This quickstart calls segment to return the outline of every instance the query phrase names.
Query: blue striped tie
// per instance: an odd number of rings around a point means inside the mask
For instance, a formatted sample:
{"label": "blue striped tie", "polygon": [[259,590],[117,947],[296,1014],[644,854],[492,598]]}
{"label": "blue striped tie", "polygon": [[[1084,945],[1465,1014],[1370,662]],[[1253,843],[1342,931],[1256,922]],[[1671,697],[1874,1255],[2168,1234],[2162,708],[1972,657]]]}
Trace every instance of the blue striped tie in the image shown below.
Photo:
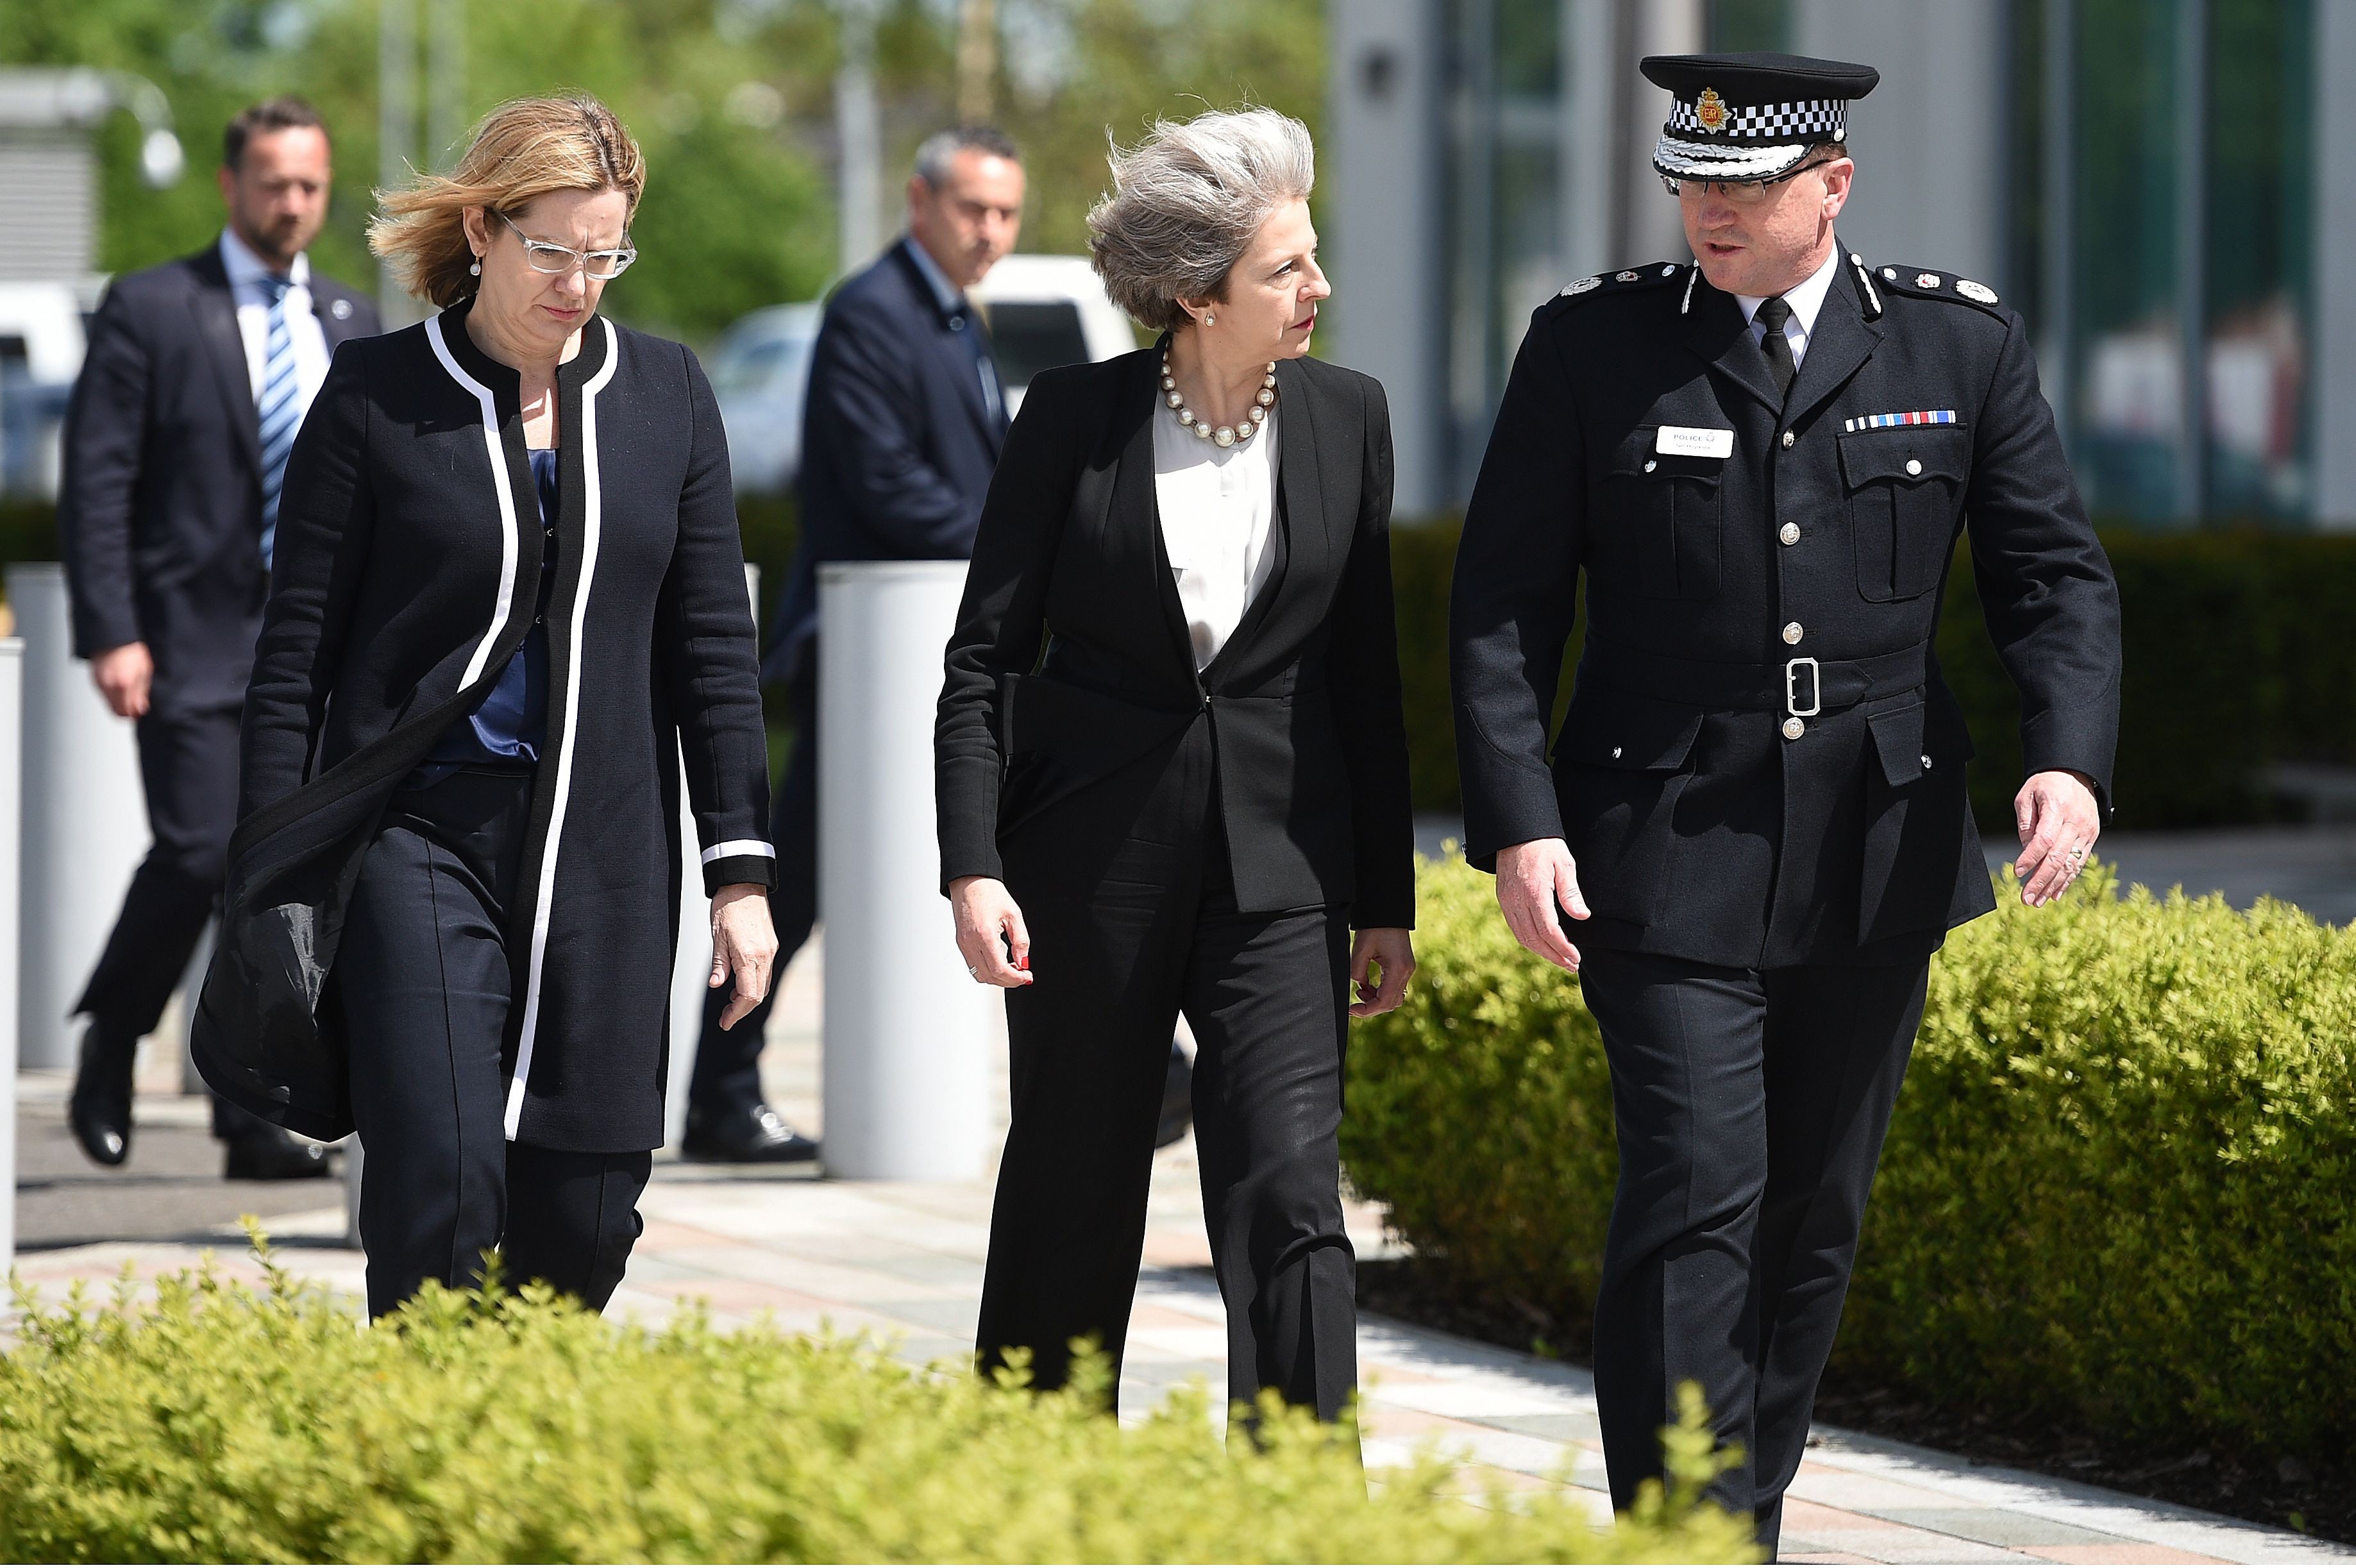
{"label": "blue striped tie", "polygon": [[304,411],[299,399],[294,351],[285,315],[284,299],[292,280],[271,275],[262,284],[270,293],[264,368],[258,408],[262,485],[262,552],[266,571],[272,564],[281,495],[287,461]]}

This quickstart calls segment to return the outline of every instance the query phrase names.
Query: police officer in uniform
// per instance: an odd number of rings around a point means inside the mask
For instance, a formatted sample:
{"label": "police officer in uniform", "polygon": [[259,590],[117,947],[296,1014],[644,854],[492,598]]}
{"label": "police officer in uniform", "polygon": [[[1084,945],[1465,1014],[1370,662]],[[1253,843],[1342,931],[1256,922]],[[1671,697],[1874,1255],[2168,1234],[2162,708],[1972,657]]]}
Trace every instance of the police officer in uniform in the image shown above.
{"label": "police officer in uniform", "polygon": [[[1956,535],[1967,536],[1991,632],[2021,696],[2028,779],[2017,800],[2026,902],[2048,903],[2078,874],[2107,813],[2121,665],[2115,583],[2068,470],[2020,319],[1985,285],[1939,270],[1865,263],[1834,234],[1856,170],[1847,153],[1846,106],[1878,81],[1871,68],[1769,53],[1649,58],[1641,69],[1675,99],[1654,163],[1680,206],[1696,265],[1655,263],[1574,283],[1536,314],[1518,354],[1469,510],[1454,576],[1451,650],[1470,859],[1497,875],[1500,907],[1522,944],[1580,977],[1611,1059],[1621,1169],[1596,1313],[1596,1382],[1613,1498],[1623,1509],[1660,1466],[1659,1434],[1680,1382],[1697,1381],[1740,1463],[1717,1484],[1727,1507],[1754,1512],[1771,1554],[1836,1329],[1879,1151],[1924,1003],[1928,961],[1949,929],[1995,908],[1964,785],[1972,742],[1931,649]],[[1583,574],[1589,622],[1574,693],[1549,761],[1547,722]]]}

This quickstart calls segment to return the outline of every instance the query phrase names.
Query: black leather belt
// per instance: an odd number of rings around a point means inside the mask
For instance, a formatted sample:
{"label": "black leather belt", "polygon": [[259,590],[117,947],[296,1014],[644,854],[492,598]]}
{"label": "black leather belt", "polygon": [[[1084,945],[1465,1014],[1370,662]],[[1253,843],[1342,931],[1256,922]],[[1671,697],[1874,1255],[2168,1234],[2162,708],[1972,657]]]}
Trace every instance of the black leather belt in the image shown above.
{"label": "black leather belt", "polygon": [[1723,663],[1688,660],[1618,647],[1590,637],[1581,656],[1580,680],[1598,679],[1612,689],[1709,709],[1775,712],[1802,719],[1919,688],[1926,682],[1929,644],[1861,660],[1791,659],[1781,663]]}

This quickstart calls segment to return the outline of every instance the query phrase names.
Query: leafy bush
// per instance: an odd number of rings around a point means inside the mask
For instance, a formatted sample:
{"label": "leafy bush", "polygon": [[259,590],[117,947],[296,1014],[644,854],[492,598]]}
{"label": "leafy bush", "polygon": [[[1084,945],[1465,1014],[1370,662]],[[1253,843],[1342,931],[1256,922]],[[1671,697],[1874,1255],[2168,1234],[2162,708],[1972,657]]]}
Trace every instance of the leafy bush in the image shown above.
{"label": "leafy bush", "polygon": [[184,1275],[163,1281],[153,1305],[32,1309],[0,1364],[0,1561],[1752,1561],[1745,1530],[1693,1499],[1715,1466],[1697,1409],[1671,1440],[1677,1495],[1653,1494],[1641,1516],[1599,1533],[1577,1496],[1524,1494],[1478,1509],[1450,1494],[1451,1469],[1438,1459],[1384,1474],[1371,1492],[1350,1448],[1297,1412],[1265,1412],[1262,1450],[1224,1448],[1201,1391],[1176,1396],[1136,1428],[1102,1418],[1102,1362],[1093,1384],[1043,1397],[988,1385],[968,1373],[912,1371],[867,1344],[784,1336],[763,1327],[723,1335],[692,1316],[657,1335],[616,1327],[536,1292],[522,1299],[432,1292],[392,1326],[364,1332],[345,1309],[276,1272],[266,1294]]}
{"label": "leafy bush", "polygon": [[[2132,1439],[2197,1435],[2261,1454],[2286,1452],[2345,1464],[2356,1439],[2349,1387],[2356,1345],[2356,938],[2275,902],[2240,914],[2217,898],[2118,897],[2114,876],[2097,865],[2055,907],[2027,911],[2007,886],[1997,913],[1955,931],[1933,965],[1928,1009],[1880,1167],[1838,1352],[1845,1365],[1951,1400],[1997,1402]],[[1403,1009],[1355,1029],[1344,1155],[1359,1190],[1391,1206],[1392,1222],[1449,1288],[1575,1323],[1591,1311],[1615,1170],[1607,1065],[1576,983],[1520,951],[1495,912],[1490,881],[1456,860],[1425,866],[1419,895],[1421,967]]]}

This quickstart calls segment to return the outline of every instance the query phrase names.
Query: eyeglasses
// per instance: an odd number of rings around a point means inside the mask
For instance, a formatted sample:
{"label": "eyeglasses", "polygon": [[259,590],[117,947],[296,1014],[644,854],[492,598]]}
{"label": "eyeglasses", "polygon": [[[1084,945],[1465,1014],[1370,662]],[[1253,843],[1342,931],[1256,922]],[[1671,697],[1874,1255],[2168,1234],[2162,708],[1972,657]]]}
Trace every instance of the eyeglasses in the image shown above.
{"label": "eyeglasses", "polygon": [[565,275],[578,268],[591,280],[608,282],[617,277],[636,261],[638,252],[626,244],[621,249],[584,252],[529,237],[506,214],[490,209],[516,235],[524,247],[529,266],[542,274]]}
{"label": "eyeglasses", "polygon": [[[1772,178],[1755,181],[1698,180],[1694,182],[1702,195],[1713,188],[1721,199],[1737,207],[1746,208],[1758,206],[1766,200],[1772,188],[1780,186],[1837,160],[1827,158],[1801,166]],[[1673,196],[1680,196],[1684,180],[1665,175],[1660,177],[1665,191]]]}

